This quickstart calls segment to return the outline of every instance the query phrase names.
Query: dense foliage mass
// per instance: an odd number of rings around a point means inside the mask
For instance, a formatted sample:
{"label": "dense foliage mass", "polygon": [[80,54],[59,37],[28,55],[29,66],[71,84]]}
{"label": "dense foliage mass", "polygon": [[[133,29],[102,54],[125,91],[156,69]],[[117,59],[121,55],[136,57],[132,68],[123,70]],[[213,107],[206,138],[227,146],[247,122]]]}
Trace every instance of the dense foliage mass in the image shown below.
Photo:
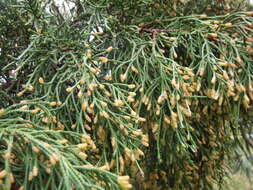
{"label": "dense foliage mass", "polygon": [[[253,12],[238,12],[239,5],[244,5],[244,1],[235,3],[228,1],[164,1],[138,0],[134,1],[112,0],[76,0],[69,12],[64,12],[51,0],[6,0],[0,2],[0,124],[0,188],[9,189],[57,189],[61,190],[78,189],[200,189],[212,189],[214,184],[222,185],[226,169],[225,162],[234,149],[234,144],[244,143],[243,139],[250,131],[252,119],[253,83],[253,37]],[[250,144],[245,137],[245,144]]]}

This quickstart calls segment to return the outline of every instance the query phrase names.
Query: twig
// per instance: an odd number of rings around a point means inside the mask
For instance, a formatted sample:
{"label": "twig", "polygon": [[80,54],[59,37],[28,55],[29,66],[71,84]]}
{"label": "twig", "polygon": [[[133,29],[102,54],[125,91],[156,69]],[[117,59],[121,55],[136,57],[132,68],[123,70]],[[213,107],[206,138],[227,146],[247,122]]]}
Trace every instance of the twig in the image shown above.
{"label": "twig", "polygon": [[180,32],[191,32],[191,30],[184,30],[170,29],[154,29],[142,28],[140,31],[140,33],[146,32],[149,33],[161,33],[161,32],[165,33]]}

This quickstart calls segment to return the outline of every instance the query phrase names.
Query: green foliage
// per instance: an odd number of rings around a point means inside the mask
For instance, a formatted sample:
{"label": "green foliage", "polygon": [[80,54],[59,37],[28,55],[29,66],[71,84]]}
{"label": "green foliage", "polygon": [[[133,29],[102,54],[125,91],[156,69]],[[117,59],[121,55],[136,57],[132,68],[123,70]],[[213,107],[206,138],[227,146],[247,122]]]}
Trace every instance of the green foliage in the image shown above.
{"label": "green foliage", "polygon": [[[252,44],[252,12],[233,12],[238,6],[227,8],[230,14],[222,15],[227,1],[209,5],[209,1],[197,1],[190,10],[184,1],[75,1],[75,8],[69,16],[65,16],[53,1],[26,0],[22,1],[8,1],[0,4],[4,8],[0,15],[0,39],[1,49],[0,62],[1,66],[0,75],[2,81],[0,87],[1,96],[0,107],[0,154],[4,159],[0,161],[0,181],[5,189],[17,188],[30,189],[131,189],[130,175],[132,184],[138,184],[144,189],[212,189],[214,183],[222,185],[225,173],[224,163],[234,150],[234,143],[240,144],[242,137],[249,132],[252,114],[253,89]],[[241,127],[239,118],[248,124]],[[193,8],[202,5],[199,11]],[[192,15],[192,11],[200,14]]]}

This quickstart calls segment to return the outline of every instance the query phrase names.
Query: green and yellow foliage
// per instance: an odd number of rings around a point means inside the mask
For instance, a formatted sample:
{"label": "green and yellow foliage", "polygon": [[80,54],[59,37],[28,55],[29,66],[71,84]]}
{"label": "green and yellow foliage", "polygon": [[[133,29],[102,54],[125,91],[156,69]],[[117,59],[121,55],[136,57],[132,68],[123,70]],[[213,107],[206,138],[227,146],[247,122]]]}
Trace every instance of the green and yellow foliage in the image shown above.
{"label": "green and yellow foliage", "polygon": [[96,0],[74,1],[75,5],[68,15],[63,15],[53,1],[31,0],[9,0],[0,3],[0,42],[1,46],[0,61],[0,94],[0,157],[0,188],[9,189],[57,189],[61,190],[80,189],[107,189],[111,190],[136,188],[149,189],[212,189],[214,184],[221,186],[227,171],[225,163],[234,149],[234,143],[240,144],[252,122],[253,82],[253,16],[253,12],[238,11],[239,6],[227,1],[162,1],[140,0],[132,1]]}

